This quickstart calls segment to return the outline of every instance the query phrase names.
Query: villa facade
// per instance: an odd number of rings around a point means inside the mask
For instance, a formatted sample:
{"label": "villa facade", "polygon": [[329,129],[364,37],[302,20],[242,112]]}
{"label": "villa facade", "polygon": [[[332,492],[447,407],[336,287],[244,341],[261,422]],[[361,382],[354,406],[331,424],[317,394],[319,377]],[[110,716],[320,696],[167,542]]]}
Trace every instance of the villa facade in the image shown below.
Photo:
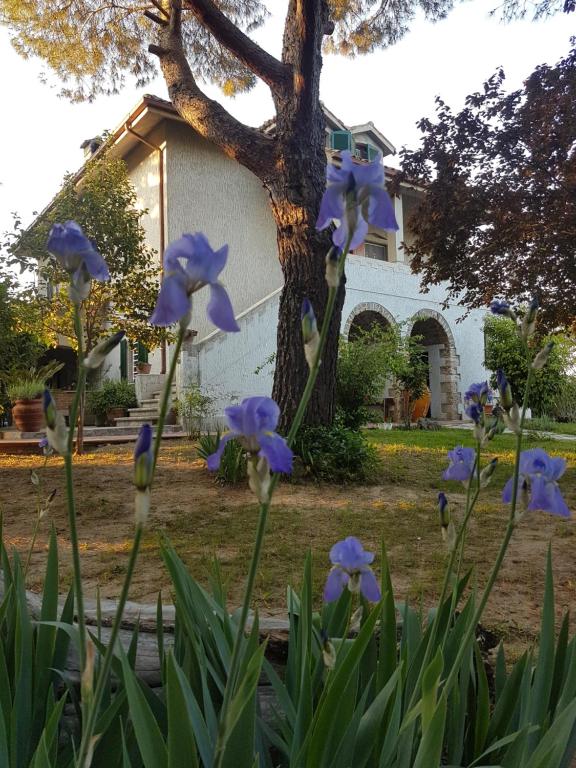
{"label": "villa facade", "polygon": [[[141,207],[147,211],[143,220],[149,244],[160,255],[168,244],[186,232],[203,231],[215,249],[229,244],[229,261],[221,277],[229,293],[242,332],[227,335],[211,326],[204,311],[208,295],[205,290],[195,294],[190,338],[185,342],[177,370],[177,391],[194,382],[218,398],[218,413],[230,399],[271,393],[279,297],[282,286],[282,275],[277,256],[276,229],[269,207],[267,192],[253,174],[205,140],[183,121],[168,101],[146,95],[113,134],[111,154],[124,158]],[[431,286],[427,294],[420,293],[420,278],[412,273],[401,243],[410,241],[411,233],[404,224],[422,192],[404,184],[394,202],[399,231],[393,234],[371,229],[365,245],[348,257],[346,267],[347,284],[341,331],[348,338],[357,328],[401,323],[402,332],[420,335],[428,352],[432,418],[459,419],[463,411],[463,394],[469,383],[486,377],[483,362],[483,311],[472,311],[463,320],[464,308],[448,303],[442,286]],[[350,148],[362,162],[371,160],[379,150],[385,158],[395,152],[393,145],[370,123],[348,128],[326,109],[326,143],[329,159]],[[110,356],[105,376],[137,378],[137,390],[142,398],[160,386],[172,349],[150,351],[148,359],[152,366],[151,374],[135,374],[136,346]]]}

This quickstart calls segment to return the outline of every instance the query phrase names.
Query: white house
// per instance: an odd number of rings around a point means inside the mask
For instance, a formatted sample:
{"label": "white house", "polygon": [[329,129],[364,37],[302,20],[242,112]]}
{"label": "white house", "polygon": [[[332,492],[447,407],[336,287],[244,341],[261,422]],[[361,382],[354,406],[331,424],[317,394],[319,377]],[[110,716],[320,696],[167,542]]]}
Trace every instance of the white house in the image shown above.
{"label": "white house", "polygon": [[[113,133],[111,153],[124,159],[141,205],[148,211],[143,221],[150,244],[160,255],[168,243],[187,232],[203,231],[215,249],[228,242],[230,258],[221,278],[228,290],[242,333],[227,335],[211,326],[204,312],[208,294],[205,290],[195,294],[191,337],[184,345],[177,373],[178,390],[192,381],[218,396],[220,408],[233,396],[239,398],[256,394],[271,394],[278,305],[283,278],[277,258],[276,231],[266,192],[257,178],[197,134],[181,118],[169,102],[147,94]],[[408,333],[422,334],[430,362],[431,417],[447,419],[461,418],[463,392],[471,382],[487,377],[483,365],[483,311],[473,311],[462,321],[463,308],[453,303],[444,308],[445,293],[441,286],[433,286],[427,294],[420,293],[420,278],[412,273],[401,244],[410,241],[411,233],[404,225],[420,192],[405,184],[394,201],[399,230],[396,234],[372,230],[365,245],[346,260],[347,285],[341,332],[347,337],[357,327],[401,322]],[[395,153],[394,147],[372,123],[347,127],[326,109],[328,156],[348,147],[361,159],[370,160],[379,149],[385,157]],[[151,390],[159,389],[171,349],[151,352],[152,374],[136,375],[141,396],[146,399]],[[120,376],[119,354],[109,362],[108,376]],[[123,372],[132,378],[134,366],[124,359]]]}

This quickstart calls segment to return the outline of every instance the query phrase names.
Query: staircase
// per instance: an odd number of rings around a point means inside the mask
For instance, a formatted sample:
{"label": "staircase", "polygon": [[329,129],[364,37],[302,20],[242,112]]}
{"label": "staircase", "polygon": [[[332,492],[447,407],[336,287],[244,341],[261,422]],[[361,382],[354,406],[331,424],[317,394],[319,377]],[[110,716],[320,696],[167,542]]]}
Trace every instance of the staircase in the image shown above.
{"label": "staircase", "polygon": [[[148,423],[153,425],[157,424],[160,406],[160,399],[163,393],[159,391],[153,393],[149,399],[142,400],[139,407],[128,410],[129,415],[115,420],[115,430],[121,429],[125,433],[129,432],[133,433],[137,433],[143,424]],[[164,425],[164,433],[173,433],[182,432],[182,428],[179,424],[171,425]],[[176,396],[176,391],[174,386],[172,389],[172,403]]]}

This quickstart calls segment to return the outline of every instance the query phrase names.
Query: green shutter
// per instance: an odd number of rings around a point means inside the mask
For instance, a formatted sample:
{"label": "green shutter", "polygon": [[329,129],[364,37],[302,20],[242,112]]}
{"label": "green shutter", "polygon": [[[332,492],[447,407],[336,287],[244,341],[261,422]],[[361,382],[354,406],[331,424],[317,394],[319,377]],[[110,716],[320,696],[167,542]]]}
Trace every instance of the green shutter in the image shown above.
{"label": "green shutter", "polygon": [[368,160],[371,162],[376,158],[379,152],[379,150],[373,146],[369,144],[367,146],[367,150]]}
{"label": "green shutter", "polygon": [[128,345],[126,339],[123,339],[120,344],[120,371],[122,380],[127,380],[128,376]]}
{"label": "green shutter", "polygon": [[330,138],[330,145],[332,149],[340,151],[344,150],[353,151],[353,138],[350,131],[332,131]]}
{"label": "green shutter", "polygon": [[148,363],[148,351],[146,347],[140,342],[138,342],[137,347],[137,358],[138,362],[143,363]]}

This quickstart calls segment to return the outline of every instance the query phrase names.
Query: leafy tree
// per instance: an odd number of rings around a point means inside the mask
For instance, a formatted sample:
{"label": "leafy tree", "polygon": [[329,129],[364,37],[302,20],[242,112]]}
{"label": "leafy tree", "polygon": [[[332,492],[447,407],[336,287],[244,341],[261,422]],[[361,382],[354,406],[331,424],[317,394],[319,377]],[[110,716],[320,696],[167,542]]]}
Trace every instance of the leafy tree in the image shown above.
{"label": "leafy tree", "polygon": [[21,295],[30,311],[28,327],[48,344],[58,344],[58,336],[64,336],[75,346],[72,305],[68,297],[67,284],[68,278],[55,260],[48,258],[46,247],[49,230],[54,223],[74,219],[95,243],[108,264],[111,280],[106,283],[93,281],[89,295],[83,306],[86,350],[90,350],[102,337],[116,330],[125,329],[128,337],[149,347],[157,346],[166,333],[149,325],[148,319],[154,307],[158,286],[158,273],[153,252],[146,245],[145,233],[141,223],[142,212],[136,208],[136,195],[122,160],[104,157],[90,162],[80,181],[70,174],[65,178],[62,189],[52,206],[38,218],[31,228],[23,230],[19,221],[7,244],[8,257],[25,269],[38,269],[38,284]]}
{"label": "leafy tree", "polygon": [[[499,367],[504,371],[511,385],[516,401],[521,403],[524,396],[524,388],[528,370],[525,351],[518,335],[516,326],[510,319],[493,316],[488,316],[485,321],[485,367],[493,372],[491,383],[496,388],[496,371]],[[539,347],[552,339],[555,343],[547,363],[543,369],[533,373],[528,405],[536,416],[551,415],[555,409],[555,403],[562,390],[568,375],[568,371],[574,360],[576,345],[574,338],[560,334],[554,334],[538,340]]]}
{"label": "leafy tree", "polygon": [[539,294],[543,320],[549,329],[574,326],[576,322],[574,295],[576,280],[576,46],[554,66],[539,65],[520,89],[508,94],[504,92],[504,73],[501,69],[485,83],[481,92],[468,96],[464,109],[455,114],[446,103],[437,97],[437,120],[423,119],[418,124],[423,135],[419,150],[402,150],[403,178],[409,177],[425,185],[427,191],[409,222],[415,238],[404,247],[412,259],[412,270],[422,272],[422,287],[448,280],[450,295],[470,307],[484,306],[492,297],[527,299]]}
{"label": "leafy tree", "polygon": [[[65,83],[65,92],[73,99],[93,98],[99,92],[117,92],[127,71],[145,84],[155,72],[150,53],[157,58],[175,108],[196,131],[258,176],[269,193],[272,213],[277,225],[279,257],[286,283],[279,306],[278,353],[273,393],[281,408],[284,426],[291,421],[308,373],[300,336],[300,308],[303,297],[308,296],[321,320],[328,293],[324,278],[324,257],[329,245],[329,233],[317,233],[314,227],[323,190],[326,164],[324,122],[319,96],[323,49],[353,56],[395,43],[406,31],[418,8],[431,20],[442,18],[451,8],[454,0],[288,0],[280,57],[272,56],[248,35],[265,21],[273,4],[255,0],[126,0],[122,3],[82,0],[64,4],[56,0],[0,0],[0,18],[9,28],[16,49],[26,56],[39,55]],[[227,95],[250,89],[259,78],[270,88],[275,107],[275,125],[264,132],[241,123],[200,89],[200,80],[216,82]],[[333,417],[336,358],[344,290],[342,285],[320,374],[307,414],[308,422],[329,423]],[[533,7],[549,14],[561,9],[566,0],[544,0]],[[505,0],[503,9],[520,16],[532,5],[516,0]]]}

